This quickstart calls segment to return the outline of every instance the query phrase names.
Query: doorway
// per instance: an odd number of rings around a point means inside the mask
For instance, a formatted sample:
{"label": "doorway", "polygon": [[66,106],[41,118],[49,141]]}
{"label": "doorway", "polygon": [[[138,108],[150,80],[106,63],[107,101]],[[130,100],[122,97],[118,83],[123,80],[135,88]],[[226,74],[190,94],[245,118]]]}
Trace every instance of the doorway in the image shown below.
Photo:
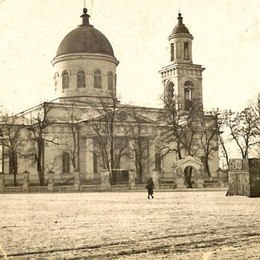
{"label": "doorway", "polygon": [[185,181],[187,188],[192,188],[193,186],[193,182],[194,168],[191,166],[187,166],[184,170],[184,175]]}

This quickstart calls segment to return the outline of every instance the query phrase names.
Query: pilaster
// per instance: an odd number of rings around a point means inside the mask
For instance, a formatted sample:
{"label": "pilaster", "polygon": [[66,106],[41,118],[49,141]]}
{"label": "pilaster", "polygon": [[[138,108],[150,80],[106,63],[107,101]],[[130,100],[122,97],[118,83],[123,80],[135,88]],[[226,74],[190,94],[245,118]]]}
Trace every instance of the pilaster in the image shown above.
{"label": "pilaster", "polygon": [[153,138],[152,140],[151,138],[149,141],[149,152],[148,169],[148,176],[143,176],[146,177],[151,177],[149,176],[153,174],[152,173],[155,169],[155,160],[156,148],[154,142]]}
{"label": "pilaster", "polygon": [[111,190],[111,184],[109,171],[103,169],[101,172],[100,177],[101,175],[101,190]]}
{"label": "pilaster", "polygon": [[29,172],[27,171],[26,170],[23,174],[23,186],[22,190],[25,192],[28,192],[29,190]]}
{"label": "pilaster", "polygon": [[47,190],[51,192],[55,191],[54,190],[54,172],[50,171],[49,173],[48,171],[48,183]]}
{"label": "pilaster", "polygon": [[88,179],[92,179],[94,178],[93,161],[93,139],[91,138],[87,138],[86,141],[85,146],[86,144],[86,178]]}

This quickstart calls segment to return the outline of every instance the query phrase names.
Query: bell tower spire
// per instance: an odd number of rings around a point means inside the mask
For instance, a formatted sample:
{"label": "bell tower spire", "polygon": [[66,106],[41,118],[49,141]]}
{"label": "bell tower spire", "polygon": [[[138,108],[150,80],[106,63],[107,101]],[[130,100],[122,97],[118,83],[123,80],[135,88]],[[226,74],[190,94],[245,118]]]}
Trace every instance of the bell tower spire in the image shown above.
{"label": "bell tower spire", "polygon": [[193,37],[183,22],[183,18],[180,12],[178,14],[178,19],[177,17],[178,22],[176,26],[174,28],[172,32],[169,37],[169,39],[171,47],[171,61],[175,63],[181,62],[182,63],[192,63],[192,43]]}
{"label": "bell tower spire", "polygon": [[179,11],[177,19],[178,21],[172,32],[169,37],[170,47],[170,60],[171,64],[167,66],[162,68],[160,72],[162,77],[162,82],[164,86],[164,98],[165,102],[175,102],[178,107],[178,110],[185,112],[185,111],[196,110],[203,110],[202,91],[202,71],[205,69],[198,65],[193,64],[192,59],[192,43],[193,37],[183,22],[183,17]]}

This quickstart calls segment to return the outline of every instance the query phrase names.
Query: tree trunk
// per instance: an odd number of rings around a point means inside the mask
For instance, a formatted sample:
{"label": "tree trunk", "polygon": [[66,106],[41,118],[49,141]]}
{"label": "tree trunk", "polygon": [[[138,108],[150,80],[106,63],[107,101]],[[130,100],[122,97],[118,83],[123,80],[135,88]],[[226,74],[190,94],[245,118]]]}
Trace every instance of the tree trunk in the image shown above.
{"label": "tree trunk", "polygon": [[11,152],[10,155],[10,173],[13,174],[14,178],[14,186],[17,186],[17,161],[16,154],[13,152]]}
{"label": "tree trunk", "polygon": [[14,166],[13,170],[14,176],[14,184],[16,187],[17,183],[17,175],[18,169],[17,160],[17,156],[15,153],[14,161],[13,161],[14,163],[13,168]]}
{"label": "tree trunk", "polygon": [[179,160],[183,159],[182,158],[181,150],[179,142],[177,146],[178,156]]}
{"label": "tree trunk", "polygon": [[209,165],[209,160],[208,156],[206,156],[205,161],[206,170],[208,177],[212,177],[211,176]]}
{"label": "tree trunk", "polygon": [[139,164],[138,169],[139,167],[138,171],[138,175],[140,185],[142,182],[142,177],[143,173],[142,164],[141,162],[137,163]]}
{"label": "tree trunk", "polygon": [[114,154],[113,143],[111,144],[110,153],[110,169],[109,170],[115,169],[114,168]]}
{"label": "tree trunk", "polygon": [[224,152],[224,156],[229,170],[230,167],[229,166],[229,160],[228,153],[226,149],[225,145],[221,137],[220,142],[220,143]]}
{"label": "tree trunk", "polygon": [[184,171],[185,180],[187,184],[187,188],[192,188],[192,181],[191,183],[193,169],[192,168],[191,166],[187,166]]}
{"label": "tree trunk", "polygon": [[43,141],[39,141],[38,144],[37,162],[37,169],[40,185],[40,186],[44,186],[44,172],[42,167],[43,161]]}

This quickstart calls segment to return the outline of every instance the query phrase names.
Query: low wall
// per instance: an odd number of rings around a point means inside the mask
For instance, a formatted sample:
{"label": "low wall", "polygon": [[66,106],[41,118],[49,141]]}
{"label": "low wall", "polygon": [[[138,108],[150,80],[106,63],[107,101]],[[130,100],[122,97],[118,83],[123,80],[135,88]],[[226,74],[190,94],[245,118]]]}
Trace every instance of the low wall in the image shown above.
{"label": "low wall", "polygon": [[229,163],[230,164],[229,177],[229,189],[227,195],[240,195],[252,197],[260,197],[260,159],[231,159]]}

